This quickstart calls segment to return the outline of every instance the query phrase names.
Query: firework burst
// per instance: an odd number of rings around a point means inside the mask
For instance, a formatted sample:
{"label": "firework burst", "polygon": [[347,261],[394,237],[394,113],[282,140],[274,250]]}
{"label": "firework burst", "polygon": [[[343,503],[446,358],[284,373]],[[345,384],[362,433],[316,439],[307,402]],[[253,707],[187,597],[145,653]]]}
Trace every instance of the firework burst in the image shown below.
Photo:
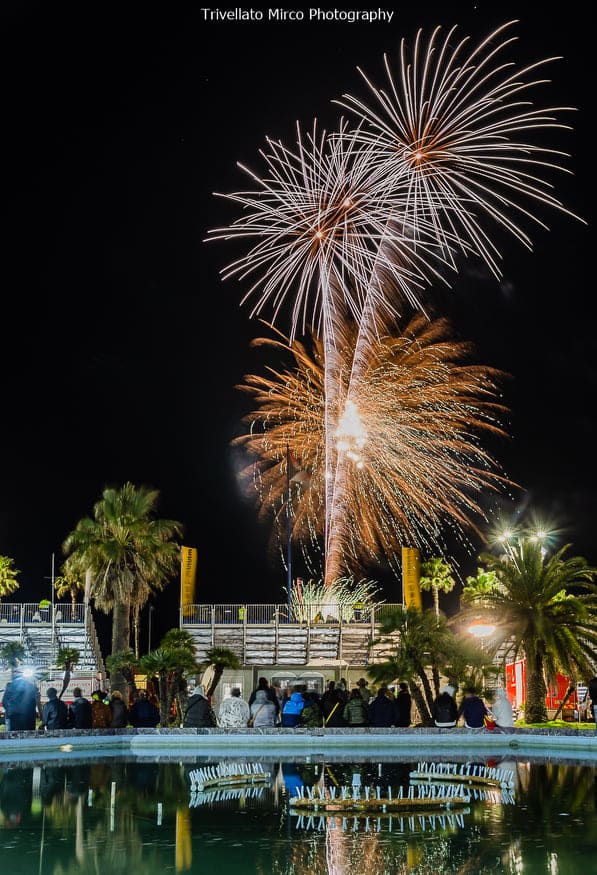
{"label": "firework burst", "polygon": [[370,311],[394,315],[400,299],[418,307],[421,291],[432,277],[439,277],[438,248],[432,227],[421,216],[415,241],[410,225],[404,223],[407,188],[392,188],[387,184],[385,168],[376,165],[373,145],[359,143],[359,130],[349,131],[341,121],[339,134],[330,137],[314,123],[311,133],[304,133],[297,124],[297,141],[293,149],[268,138],[268,151],[260,151],[267,170],[262,177],[239,165],[254,180],[256,190],[220,195],[243,206],[243,215],[230,226],[210,231],[210,238],[254,240],[247,252],[223,271],[223,277],[254,280],[243,299],[254,298],[251,316],[258,315],[268,306],[275,322],[286,299],[292,296],[291,339],[309,324],[332,339],[335,319],[347,312],[357,321],[361,321],[366,302]]}
{"label": "firework burst", "polygon": [[471,48],[469,37],[457,38],[457,27],[452,27],[443,38],[438,26],[427,40],[419,30],[411,52],[405,40],[401,42],[397,72],[384,55],[386,88],[378,88],[362,70],[358,69],[373,96],[371,104],[347,93],[337,103],[357,114],[363,126],[355,138],[375,151],[374,166],[384,168],[387,186],[408,190],[404,219],[416,238],[421,220],[425,221],[425,235],[431,225],[447,259],[452,255],[454,237],[473,247],[499,276],[498,250],[482,224],[488,216],[530,248],[530,238],[518,223],[518,218],[529,219],[545,227],[542,221],[524,204],[529,202],[569,212],[553,194],[553,187],[541,174],[552,169],[564,170],[560,162],[567,154],[530,141],[529,136],[546,128],[568,128],[558,120],[558,113],[571,107],[534,108],[528,92],[549,80],[538,78],[538,70],[555,58],[548,58],[520,69],[502,57],[513,41],[510,21],[493,32],[476,47]]}
{"label": "firework burst", "polygon": [[[287,445],[300,476],[296,476],[292,498],[293,536],[309,555],[325,539],[325,581],[333,580],[369,561],[394,560],[402,543],[434,549],[442,545],[442,527],[447,525],[463,536],[483,514],[480,505],[481,490],[499,488],[503,481],[492,458],[478,446],[479,433],[504,434],[500,422],[505,409],[498,404],[498,373],[490,368],[464,364],[470,347],[450,340],[446,320],[430,322],[418,315],[400,336],[380,338],[370,344],[356,378],[352,366],[356,329],[345,325],[335,379],[339,388],[333,410],[335,449],[331,467],[326,455],[324,359],[321,341],[314,338],[311,351],[295,340],[289,347],[284,339],[259,339],[256,343],[292,353],[294,368],[247,376],[240,388],[254,397],[255,409],[246,419],[252,423],[250,432],[236,439],[256,460],[244,470],[244,478],[254,478],[262,517],[285,518]],[[324,499],[326,480],[332,480],[332,499],[326,537]]]}

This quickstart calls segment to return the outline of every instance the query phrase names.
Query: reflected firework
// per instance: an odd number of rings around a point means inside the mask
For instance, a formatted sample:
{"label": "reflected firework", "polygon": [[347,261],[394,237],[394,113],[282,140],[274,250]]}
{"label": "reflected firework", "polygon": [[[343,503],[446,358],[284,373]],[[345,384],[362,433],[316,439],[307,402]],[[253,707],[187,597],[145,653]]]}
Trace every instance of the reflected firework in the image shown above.
{"label": "reflected firework", "polygon": [[[268,369],[267,376],[248,375],[240,388],[252,395],[256,408],[246,419],[252,423],[250,432],[236,439],[256,460],[242,472],[257,488],[261,517],[283,521],[286,498],[287,446],[291,463],[293,535],[311,557],[326,535],[325,579],[331,581],[369,560],[394,559],[403,543],[433,548],[442,545],[441,527],[446,524],[462,536],[482,513],[479,502],[482,489],[497,489],[503,481],[492,458],[479,445],[476,436],[483,431],[504,434],[500,422],[505,410],[498,404],[497,371],[463,363],[470,351],[468,345],[450,340],[447,321],[428,322],[418,315],[398,337],[381,337],[360,353],[364,360],[356,377],[352,369],[356,328],[345,327],[339,349],[337,402],[331,412],[336,440],[332,460],[326,464],[324,367],[322,342],[313,338],[311,350],[295,340],[288,348],[285,339],[260,339],[255,343],[292,352],[294,368],[283,370]],[[328,521],[326,525],[325,483],[331,483],[332,501],[327,505]]]}

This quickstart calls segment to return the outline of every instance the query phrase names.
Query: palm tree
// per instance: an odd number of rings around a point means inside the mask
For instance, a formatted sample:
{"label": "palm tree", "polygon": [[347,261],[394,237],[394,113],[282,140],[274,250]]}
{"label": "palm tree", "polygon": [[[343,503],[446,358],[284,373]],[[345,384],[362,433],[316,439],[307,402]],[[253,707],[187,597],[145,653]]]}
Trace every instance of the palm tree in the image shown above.
{"label": "palm tree", "polygon": [[140,667],[145,673],[153,678],[157,676],[160,706],[160,723],[162,727],[167,727],[171,708],[178,690],[177,681],[185,672],[196,671],[198,667],[194,656],[187,647],[175,647],[161,646],[141,658]]}
{"label": "palm tree", "polygon": [[19,588],[19,583],[16,576],[21,572],[14,567],[14,559],[0,554],[0,598],[4,597],[13,593]]}
{"label": "palm tree", "polygon": [[122,674],[135,695],[136,690],[135,671],[139,669],[139,661],[133,650],[129,649],[111,654],[106,659],[106,668],[110,673],[110,678],[115,674]]}
{"label": "palm tree", "polygon": [[420,586],[423,591],[432,591],[436,617],[439,618],[440,614],[439,605],[439,591],[446,593],[452,592],[456,582],[452,576],[452,570],[449,564],[445,562],[442,558],[436,557],[422,563],[421,569],[422,575],[420,581]]}
{"label": "palm tree", "polygon": [[414,608],[400,608],[385,616],[381,628],[382,642],[387,643],[389,654],[385,662],[371,664],[367,673],[378,683],[388,683],[398,680],[406,681],[424,724],[430,726],[434,699],[439,693],[441,676],[469,683],[474,679],[477,686],[491,668],[491,658],[475,645],[456,637],[443,617],[438,618],[430,611],[420,611]]}
{"label": "palm tree", "polygon": [[206,692],[206,697],[211,697],[215,691],[225,669],[238,669],[240,665],[237,655],[231,649],[220,647],[214,647],[207,651],[204,663],[206,668],[212,666],[214,670],[213,676]]}
{"label": "palm tree", "polygon": [[62,564],[61,575],[55,579],[54,584],[55,592],[59,599],[67,597],[71,598],[72,612],[72,617],[75,618],[75,614],[77,599],[77,595],[85,590],[85,575],[84,570],[75,563],[69,563],[68,561]]}
{"label": "palm tree", "polygon": [[582,557],[564,558],[568,545],[547,560],[540,543],[529,540],[522,541],[501,558],[486,553],[479,558],[487,571],[495,573],[495,585],[475,585],[475,578],[468,579],[463,601],[466,605],[464,617],[481,608],[488,621],[496,625],[498,642],[505,645],[505,655],[513,658],[526,657],[525,721],[529,723],[546,722],[546,679],[554,679],[559,670],[573,682],[579,679],[592,677],[597,659],[597,588],[593,582],[596,572]]}
{"label": "palm tree", "polygon": [[[93,517],[83,517],[64,542],[64,550],[76,564],[90,570],[92,577],[91,596],[99,609],[107,613],[112,612],[112,654],[129,649],[131,608],[145,602],[151,593],[163,588],[178,565],[179,547],[172,539],[181,532],[180,523],[172,520],[156,519],[154,515],[159,493],[155,490],[135,486],[129,482],[118,489],[105,487],[101,500],[94,505]],[[112,678],[112,688],[125,692],[126,686],[122,673],[115,672]]]}
{"label": "palm tree", "polygon": [[19,664],[21,662],[25,659],[26,655],[25,647],[19,642],[15,641],[9,641],[0,648],[0,662],[10,668],[13,673]]}
{"label": "palm tree", "polygon": [[55,662],[56,668],[63,668],[65,671],[63,681],[63,685],[58,697],[61,698],[67,688],[71,678],[72,668],[76,665],[80,658],[80,650],[70,647],[64,647],[59,649]]}

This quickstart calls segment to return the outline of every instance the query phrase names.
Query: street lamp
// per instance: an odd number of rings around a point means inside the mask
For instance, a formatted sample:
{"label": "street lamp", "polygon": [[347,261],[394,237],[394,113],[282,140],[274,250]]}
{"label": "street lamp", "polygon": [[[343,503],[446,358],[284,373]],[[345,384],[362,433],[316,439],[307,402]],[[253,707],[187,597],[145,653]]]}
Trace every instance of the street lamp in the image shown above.
{"label": "street lamp", "polygon": [[493,624],[480,620],[478,621],[474,621],[468,628],[468,632],[475,637],[479,639],[484,639],[489,637],[495,633],[497,626]]}

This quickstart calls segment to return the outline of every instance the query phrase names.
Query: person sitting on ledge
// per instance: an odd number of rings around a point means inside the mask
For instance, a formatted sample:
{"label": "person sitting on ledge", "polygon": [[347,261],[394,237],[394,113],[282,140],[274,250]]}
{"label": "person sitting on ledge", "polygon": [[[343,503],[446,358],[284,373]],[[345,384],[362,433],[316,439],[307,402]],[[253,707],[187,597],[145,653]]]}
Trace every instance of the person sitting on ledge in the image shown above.
{"label": "person sitting on ledge", "polygon": [[277,717],[275,706],[268,697],[265,690],[260,689],[256,691],[255,699],[250,709],[250,717],[247,725],[251,727],[258,728],[271,727],[275,726]]}
{"label": "person sitting on ledge", "polygon": [[464,724],[466,728],[475,729],[483,728],[484,724],[484,719],[488,712],[486,707],[481,698],[477,696],[473,688],[469,687],[464,690],[464,698],[461,705],[460,712],[464,718]]}
{"label": "person sitting on ledge", "polygon": [[241,696],[241,691],[237,686],[231,689],[229,697],[223,699],[218,712],[218,722],[220,727],[225,728],[246,727],[250,716],[250,711],[249,706]]}
{"label": "person sitting on ledge", "polygon": [[514,726],[513,711],[512,706],[507,697],[505,689],[500,688],[495,691],[495,700],[491,708],[493,716],[498,727],[505,728],[511,728]]}
{"label": "person sitting on ledge", "polygon": [[213,727],[217,726],[217,721],[209,700],[205,697],[205,688],[201,685],[197,685],[189,699],[186,711],[184,717],[183,726],[196,728]]}
{"label": "person sitting on ledge", "polygon": [[449,684],[441,688],[440,693],[435,700],[433,706],[432,714],[436,728],[453,728],[456,724],[458,713],[457,707],[453,695],[455,691],[454,687]]}
{"label": "person sitting on ledge", "polygon": [[261,690],[265,692],[268,699],[274,706],[276,713],[276,717],[278,717],[280,712],[280,703],[274,689],[270,685],[266,677],[260,677],[258,683],[258,687],[251,693],[248,702],[250,708],[256,700],[256,695],[259,690]]}

